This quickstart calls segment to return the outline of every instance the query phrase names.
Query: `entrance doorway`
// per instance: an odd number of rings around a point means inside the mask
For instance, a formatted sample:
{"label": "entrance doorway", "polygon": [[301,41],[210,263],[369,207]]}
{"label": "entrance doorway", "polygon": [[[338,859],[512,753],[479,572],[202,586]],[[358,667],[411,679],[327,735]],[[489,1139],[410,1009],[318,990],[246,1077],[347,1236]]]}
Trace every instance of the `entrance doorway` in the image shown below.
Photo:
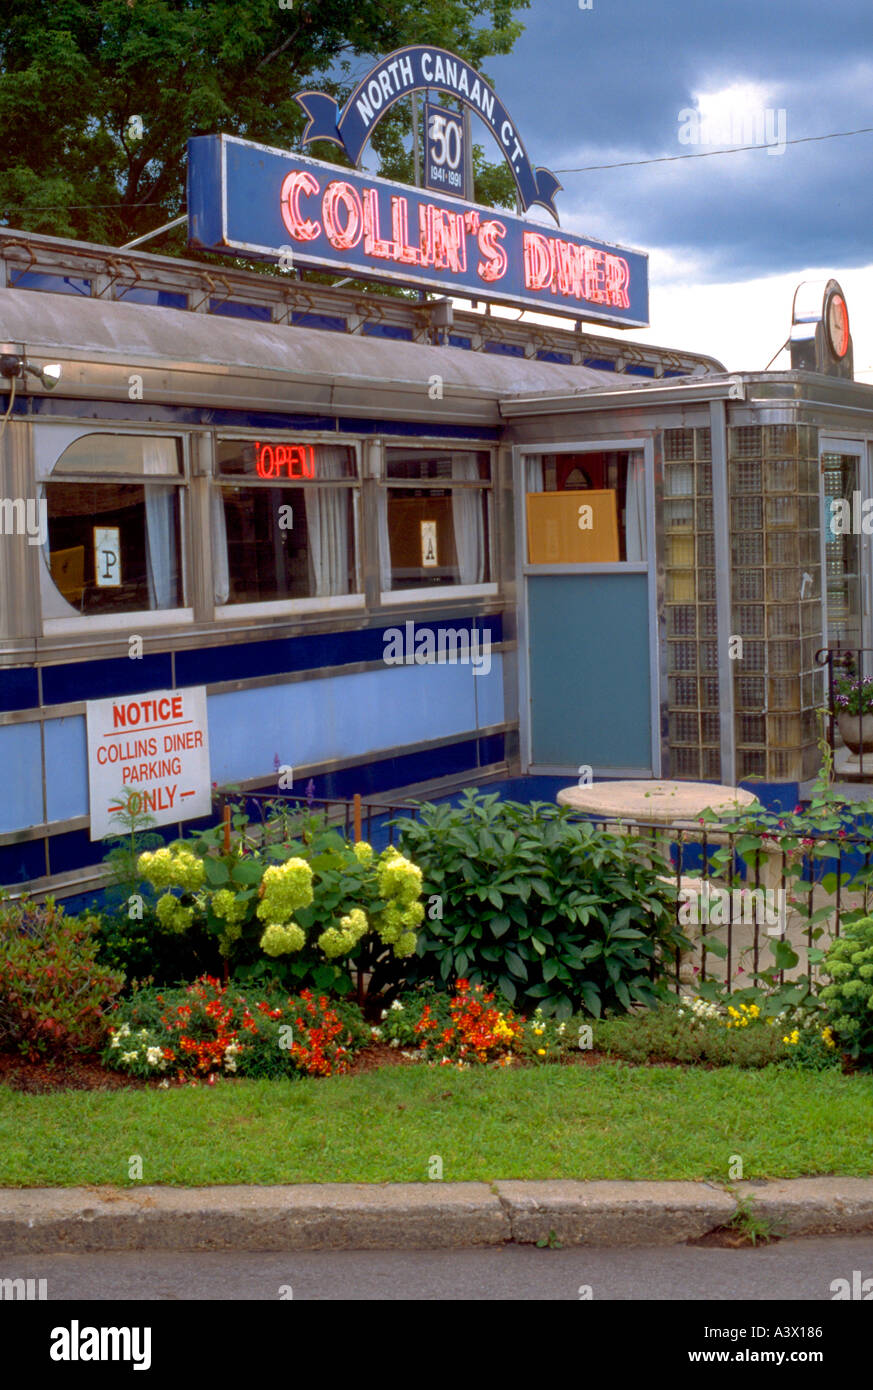
{"label": "entrance doorway", "polygon": [[521,637],[521,718],[523,758],[527,771],[577,776],[580,769],[590,768],[593,776],[660,776],[660,745],[657,718],[658,689],[653,508],[653,458],[651,441],[617,441],[520,450],[516,487],[518,552],[523,562]]}

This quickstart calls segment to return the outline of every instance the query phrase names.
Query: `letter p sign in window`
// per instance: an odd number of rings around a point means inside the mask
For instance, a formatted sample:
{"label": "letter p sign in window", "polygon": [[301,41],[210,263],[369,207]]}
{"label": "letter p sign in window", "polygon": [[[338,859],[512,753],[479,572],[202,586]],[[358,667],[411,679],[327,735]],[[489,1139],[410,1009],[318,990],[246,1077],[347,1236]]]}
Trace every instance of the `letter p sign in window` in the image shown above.
{"label": "letter p sign in window", "polygon": [[94,527],[93,531],[94,537],[94,567],[97,587],[117,587],[122,584],[121,561],[120,527]]}

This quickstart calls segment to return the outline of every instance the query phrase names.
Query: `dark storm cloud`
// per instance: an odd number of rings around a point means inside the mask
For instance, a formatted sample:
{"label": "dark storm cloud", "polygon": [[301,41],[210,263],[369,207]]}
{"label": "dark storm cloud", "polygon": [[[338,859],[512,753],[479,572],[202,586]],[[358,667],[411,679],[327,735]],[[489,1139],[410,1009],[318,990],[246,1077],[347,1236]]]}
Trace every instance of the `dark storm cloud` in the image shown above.
{"label": "dark storm cloud", "polygon": [[[873,11],[868,0],[794,0],[714,0],[594,0],[593,10],[579,10],[577,0],[536,0],[522,16],[527,26],[512,55],[489,60],[488,71],[519,125],[533,160],[556,170],[714,149],[678,143],[679,112],[694,105],[694,94],[752,82],[767,89],[766,107],[783,110],[788,139],[873,125]],[[564,224],[646,249],[660,247],[679,257],[686,249],[708,279],[745,278],[805,265],[862,265],[872,260],[869,231],[873,213],[873,134],[813,144],[789,145],[781,155],[760,151],[597,172],[560,174],[565,190],[557,199]]]}

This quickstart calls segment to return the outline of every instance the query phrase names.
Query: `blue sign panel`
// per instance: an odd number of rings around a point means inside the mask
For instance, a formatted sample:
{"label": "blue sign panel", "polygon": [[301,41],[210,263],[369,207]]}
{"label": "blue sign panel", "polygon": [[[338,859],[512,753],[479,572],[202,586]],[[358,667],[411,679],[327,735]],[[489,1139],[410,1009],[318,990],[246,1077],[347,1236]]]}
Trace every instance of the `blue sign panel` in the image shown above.
{"label": "blue sign panel", "polygon": [[515,215],[467,203],[228,136],[193,137],[188,143],[188,224],[190,245],[222,254],[237,253],[314,266],[469,298],[502,302],[625,327],[648,326],[648,271],[647,254],[538,225]]}
{"label": "blue sign panel", "polygon": [[498,143],[514,177],[523,209],[539,204],[551,211],[558,221],[553,198],[562,185],[550,170],[532,165],[509,113],[484,78],[468,62],[445,50],[419,44],[396,50],[381,60],[361,79],[341,112],[334,98],[325,93],[306,91],[294,96],[309,118],[301,141],[304,146],[315,140],[330,140],[344,149],[352,164],[357,166],[365,146],[382,117],[402,97],[419,90],[438,90],[456,99],[479,115]]}
{"label": "blue sign panel", "polygon": [[462,199],[466,199],[464,119],[461,114],[425,101],[424,109],[425,134],[424,187],[435,192],[447,193]]}

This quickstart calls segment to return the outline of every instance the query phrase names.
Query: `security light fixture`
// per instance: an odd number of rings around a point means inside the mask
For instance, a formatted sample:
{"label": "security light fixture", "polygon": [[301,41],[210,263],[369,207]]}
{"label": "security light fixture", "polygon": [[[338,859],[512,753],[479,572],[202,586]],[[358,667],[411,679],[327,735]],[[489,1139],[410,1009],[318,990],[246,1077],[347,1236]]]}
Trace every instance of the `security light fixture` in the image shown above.
{"label": "security light fixture", "polygon": [[62,375],[62,366],[57,362],[40,367],[15,354],[1,354],[0,359],[0,376],[12,379],[19,378],[28,373],[36,377],[46,389],[52,389],[56,386]]}

